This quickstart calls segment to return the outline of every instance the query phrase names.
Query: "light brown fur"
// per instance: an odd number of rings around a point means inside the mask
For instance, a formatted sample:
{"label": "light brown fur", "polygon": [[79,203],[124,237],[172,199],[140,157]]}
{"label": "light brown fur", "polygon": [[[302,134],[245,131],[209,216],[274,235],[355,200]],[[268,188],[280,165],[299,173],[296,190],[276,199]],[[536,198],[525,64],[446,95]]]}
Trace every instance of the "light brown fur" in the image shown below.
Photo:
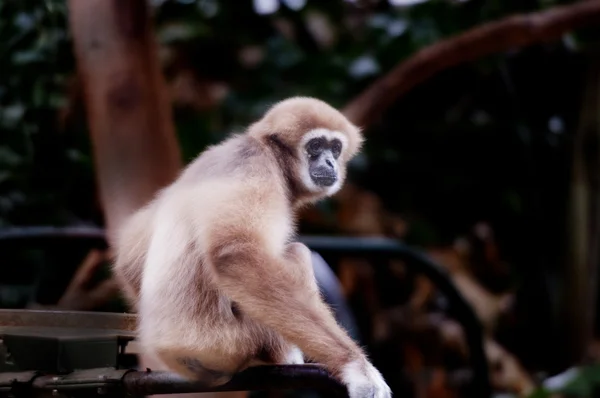
{"label": "light brown fur", "polygon": [[126,296],[139,313],[139,338],[141,344],[159,358],[169,368],[185,377],[204,380],[213,384],[225,383],[235,372],[259,363],[291,363],[299,360],[291,354],[297,345],[308,357],[320,363],[347,385],[352,397],[389,397],[389,389],[362,351],[337,324],[329,309],[322,300],[314,278],[309,250],[301,243],[291,243],[295,233],[295,214],[299,207],[327,196],[325,190],[309,189],[300,176],[302,150],[299,146],[302,138],[309,131],[320,128],[342,133],[347,139],[338,162],[339,178],[343,183],[346,173],[346,164],[360,149],[362,137],[358,129],[336,110],[323,102],[308,98],[292,98],[275,105],[263,118],[249,127],[245,134],[236,135],[205,151],[187,167],[176,181],[158,194],[154,200],[131,217],[116,237],[116,257],[114,271],[121,282]]}

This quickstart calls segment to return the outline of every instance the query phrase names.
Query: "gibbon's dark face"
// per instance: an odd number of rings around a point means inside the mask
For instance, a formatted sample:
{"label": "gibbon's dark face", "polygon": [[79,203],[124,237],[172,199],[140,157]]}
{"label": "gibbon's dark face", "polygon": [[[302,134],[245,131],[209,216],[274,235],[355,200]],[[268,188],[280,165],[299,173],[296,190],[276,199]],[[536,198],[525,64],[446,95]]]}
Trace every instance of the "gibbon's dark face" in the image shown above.
{"label": "gibbon's dark face", "polygon": [[318,197],[329,196],[337,192],[341,187],[345,178],[345,157],[348,146],[348,138],[345,133],[325,128],[316,128],[305,133],[302,137],[298,145],[300,160],[298,172],[303,186]]}
{"label": "gibbon's dark face", "polygon": [[309,139],[305,145],[305,149],[308,157],[308,169],[309,175],[313,183],[319,187],[332,187],[338,180],[338,165],[337,161],[342,151],[342,142],[337,138],[330,138],[323,136]]}

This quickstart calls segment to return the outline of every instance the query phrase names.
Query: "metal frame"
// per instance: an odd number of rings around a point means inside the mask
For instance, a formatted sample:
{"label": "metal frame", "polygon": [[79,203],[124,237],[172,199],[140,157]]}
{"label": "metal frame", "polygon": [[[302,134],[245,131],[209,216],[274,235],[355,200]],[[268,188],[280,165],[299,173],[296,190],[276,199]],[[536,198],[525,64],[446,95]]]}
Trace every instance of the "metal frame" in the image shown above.
{"label": "metal frame", "polygon": [[[472,396],[484,398],[491,396],[487,359],[484,352],[482,327],[474,311],[455,286],[444,269],[424,254],[398,241],[384,238],[363,238],[302,236],[298,239],[314,251],[324,255],[367,257],[379,257],[387,259],[403,259],[411,269],[428,277],[446,298],[463,328],[470,351],[472,374],[470,389]],[[121,380],[126,390],[134,385],[141,390],[131,390],[147,394],[189,392],[223,391],[291,388],[295,386],[332,388],[338,392],[340,385],[315,365],[294,366],[293,365],[260,367],[241,372],[229,383],[216,389],[198,390],[201,386],[174,380],[172,375],[161,372],[126,372]],[[17,244],[31,245],[35,243],[43,245],[58,241],[87,240],[98,245],[106,245],[104,229],[90,227],[44,227],[9,228],[0,230],[0,248],[5,244],[13,247]],[[3,385],[0,381],[0,393]]]}
{"label": "metal frame", "polygon": [[237,374],[227,383],[216,388],[200,382],[188,382],[171,373],[162,371],[138,371],[131,369],[104,368],[75,371],[65,375],[45,375],[35,372],[0,373],[0,397],[27,398],[47,395],[60,396],[80,395],[88,397],[121,397],[128,396],[139,397],[148,395],[235,391],[260,391],[298,389],[306,389],[325,392],[332,397],[347,397],[346,389],[329,375],[321,366],[308,364],[304,365],[266,366],[253,367]]}

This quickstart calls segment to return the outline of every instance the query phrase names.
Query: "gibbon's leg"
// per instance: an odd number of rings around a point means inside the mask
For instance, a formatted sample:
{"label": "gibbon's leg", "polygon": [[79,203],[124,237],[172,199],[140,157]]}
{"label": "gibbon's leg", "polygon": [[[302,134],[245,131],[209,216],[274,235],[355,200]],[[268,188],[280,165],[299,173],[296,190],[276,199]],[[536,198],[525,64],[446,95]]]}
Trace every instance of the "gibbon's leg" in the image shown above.
{"label": "gibbon's leg", "polygon": [[250,317],[280,333],[283,338],[296,345],[309,357],[325,366],[331,373],[345,384],[351,398],[391,398],[391,392],[380,374],[367,359],[360,348],[337,323],[330,310],[322,300],[313,274],[310,249],[299,243],[289,244],[283,258],[274,258],[263,251],[259,245],[237,241],[233,241],[212,251],[208,258],[217,272],[220,286],[223,292],[233,301]]}
{"label": "gibbon's leg", "polygon": [[303,353],[298,346],[292,344],[288,344],[283,358],[280,363],[287,364],[304,364],[304,357]]}
{"label": "gibbon's leg", "polygon": [[161,227],[153,231],[142,277],[138,310],[138,335],[140,344],[159,361],[184,378],[198,380],[212,386],[224,384],[248,362],[256,351],[258,341],[252,336],[256,331],[260,337],[260,331],[243,322],[236,322],[230,303],[208,283],[209,274],[203,258],[190,250],[189,232],[187,226],[179,222],[177,217],[169,217],[169,212],[165,210],[158,222]]}
{"label": "gibbon's leg", "polygon": [[304,357],[302,351],[295,345],[287,341],[278,333],[270,329],[263,337],[264,341],[262,348],[258,350],[258,353],[251,359],[247,365],[249,367],[264,365],[287,364],[304,364]]}
{"label": "gibbon's leg", "polygon": [[[345,301],[337,278],[329,266],[321,256],[315,252],[310,252],[310,258],[307,257],[301,244],[292,243],[288,248],[289,255],[293,255],[297,256],[296,263],[307,267],[301,271],[306,272],[308,276],[313,275],[322,297],[329,307],[333,309],[334,315],[338,323],[355,341],[359,339],[357,327],[350,311]],[[271,344],[269,351],[268,360],[260,359],[253,361],[250,366],[269,364],[304,364],[304,357],[302,351],[295,345],[286,341],[278,334],[275,336],[268,336],[272,341],[276,339],[279,343]],[[310,283],[311,278],[307,278],[307,283]]]}

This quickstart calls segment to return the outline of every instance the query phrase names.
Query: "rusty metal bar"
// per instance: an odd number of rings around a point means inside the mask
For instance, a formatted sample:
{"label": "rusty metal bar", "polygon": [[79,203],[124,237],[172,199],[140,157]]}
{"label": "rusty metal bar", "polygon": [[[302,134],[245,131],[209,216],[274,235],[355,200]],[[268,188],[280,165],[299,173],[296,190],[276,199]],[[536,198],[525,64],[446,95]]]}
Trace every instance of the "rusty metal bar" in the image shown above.
{"label": "rusty metal bar", "polygon": [[79,240],[88,241],[92,244],[106,246],[105,230],[95,227],[63,227],[41,226],[34,226],[32,227],[12,227],[0,229],[0,247],[3,245],[13,247],[20,244],[24,244],[29,246],[34,245],[47,246],[57,242],[68,242],[73,239]]}
{"label": "rusty metal bar", "polygon": [[46,328],[47,327],[70,328],[80,329],[113,330],[118,331],[125,336],[129,336],[135,332],[136,322],[137,318],[135,314],[127,314],[78,311],[27,310],[4,309],[0,309],[0,335],[3,329],[14,327]]}
{"label": "rusty metal bar", "polygon": [[67,396],[74,392],[83,393],[87,396],[94,395],[124,395],[124,386],[123,379],[125,374],[136,371],[127,369],[121,370],[110,368],[99,368],[76,371],[63,375],[39,375],[33,379],[29,386],[34,395],[45,392],[52,392],[53,395]]}
{"label": "rusty metal bar", "polygon": [[304,365],[278,365],[253,367],[237,374],[227,383],[221,386],[213,387],[201,382],[190,382],[170,372],[156,371],[117,370],[108,368],[91,369],[73,372],[66,375],[43,375],[32,372],[0,373],[0,397],[17,396],[36,396],[51,393],[57,396],[76,392],[84,393],[88,396],[140,396],[160,394],[197,393],[207,392],[289,390],[295,389],[321,391],[332,397],[347,397],[347,389],[333,378],[321,366],[310,364]]}

